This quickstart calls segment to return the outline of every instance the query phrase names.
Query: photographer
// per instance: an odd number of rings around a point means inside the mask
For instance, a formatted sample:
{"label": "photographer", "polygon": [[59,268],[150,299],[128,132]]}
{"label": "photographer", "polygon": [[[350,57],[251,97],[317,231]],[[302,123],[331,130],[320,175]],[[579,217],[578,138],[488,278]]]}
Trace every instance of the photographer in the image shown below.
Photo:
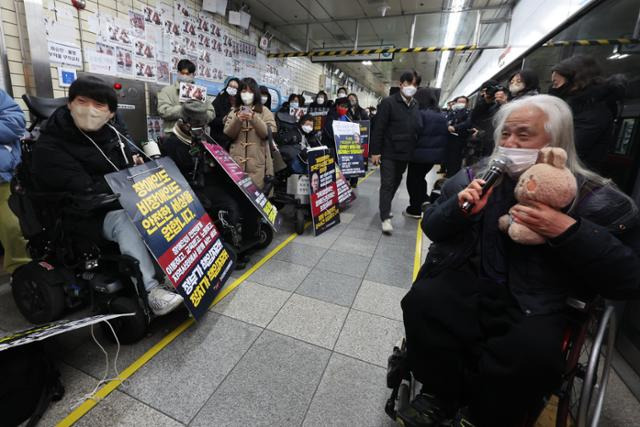
{"label": "photographer", "polygon": [[481,158],[489,156],[494,150],[494,142],[493,133],[494,129],[493,122],[493,118],[500,108],[507,100],[506,89],[493,80],[489,80],[482,85],[477,102],[471,113],[471,124],[473,131],[470,142],[472,146],[474,154],[473,159],[467,158],[466,164],[470,164],[474,163]]}
{"label": "photographer", "polygon": [[[43,192],[67,192],[73,195],[94,196],[113,193],[104,179],[105,175],[143,162],[139,155],[133,155],[123,141],[125,131],[116,118],[117,95],[112,87],[97,77],[89,76],[76,79],[69,89],[68,104],[57,109],[49,119],[33,149],[33,178]],[[148,298],[149,306],[156,315],[164,315],[178,307],[184,301],[181,296],[160,286],[155,277],[154,264],[138,232],[119,203],[115,202],[112,206],[86,212],[65,213],[63,227],[67,232],[97,243],[108,241],[117,242],[121,252],[138,260]]]}

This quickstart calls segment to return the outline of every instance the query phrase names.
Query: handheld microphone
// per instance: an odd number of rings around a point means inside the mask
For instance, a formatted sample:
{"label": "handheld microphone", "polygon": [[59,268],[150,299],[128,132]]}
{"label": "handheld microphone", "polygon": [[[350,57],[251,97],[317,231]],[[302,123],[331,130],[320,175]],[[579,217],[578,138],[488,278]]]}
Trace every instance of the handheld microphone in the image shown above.
{"label": "handheld microphone", "polygon": [[[501,156],[496,158],[491,162],[490,167],[481,179],[482,179],[486,182],[482,187],[481,197],[483,197],[486,193],[497,181],[499,179],[506,168],[508,161],[506,157]],[[466,213],[470,213],[473,208],[475,203],[469,201],[465,201],[462,206],[462,210]]]}

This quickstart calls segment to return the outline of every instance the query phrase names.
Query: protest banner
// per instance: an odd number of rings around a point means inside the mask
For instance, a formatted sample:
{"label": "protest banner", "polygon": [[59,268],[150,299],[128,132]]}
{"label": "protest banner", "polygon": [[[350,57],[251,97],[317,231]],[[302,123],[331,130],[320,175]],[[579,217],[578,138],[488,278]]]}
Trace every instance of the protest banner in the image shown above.
{"label": "protest banner", "polygon": [[196,101],[202,102],[206,102],[207,96],[207,88],[204,86],[184,82],[180,82],[179,95],[179,102]]}
{"label": "protest banner", "polygon": [[186,305],[197,321],[204,315],[233,270],[233,263],[230,253],[224,248],[219,232],[173,161],[165,157],[125,170],[106,175],[105,178],[112,191],[120,194],[120,203],[172,284],[183,297]]}
{"label": "protest banner", "polygon": [[309,113],[314,119],[314,132],[322,131],[324,127],[329,110],[328,108],[321,107],[319,108],[315,107],[313,108],[309,108]]}
{"label": "protest banner", "polygon": [[289,112],[290,115],[296,118],[296,120],[300,120],[300,118],[306,114],[307,114],[308,108],[306,107],[298,107],[296,108],[290,107]]}
{"label": "protest banner", "polygon": [[341,169],[343,174],[347,179],[364,176],[366,172],[364,163],[363,150],[360,141],[360,125],[357,123],[334,120],[332,123],[338,163]]}
{"label": "protest banner", "polygon": [[332,227],[340,223],[340,219],[338,205],[338,190],[336,181],[335,162],[329,149],[325,146],[310,148],[307,152],[308,158],[308,170],[310,186],[310,199],[311,211],[314,229],[314,235],[318,236]]}
{"label": "protest banner", "polygon": [[4,336],[0,337],[0,351],[39,341],[84,327],[121,317],[134,315],[134,313],[125,313],[123,314],[115,314],[99,315],[73,320],[65,319],[47,324],[35,326],[30,328],[10,333]]}
{"label": "protest banner", "polygon": [[348,203],[350,203],[356,199],[356,195],[348,182],[342,173],[339,167],[336,167],[336,179],[338,195],[338,200],[339,206],[343,207]]}
{"label": "protest banner", "polygon": [[202,144],[231,179],[271,226],[276,233],[281,223],[281,218],[278,214],[277,208],[269,202],[269,200],[255,184],[249,175],[246,174],[234,160],[229,153],[217,144],[211,144],[203,141]]}
{"label": "protest banner", "polygon": [[360,141],[362,146],[363,152],[363,156],[365,164],[366,165],[369,154],[369,150],[370,128],[370,120],[363,120],[358,122],[360,126]]}

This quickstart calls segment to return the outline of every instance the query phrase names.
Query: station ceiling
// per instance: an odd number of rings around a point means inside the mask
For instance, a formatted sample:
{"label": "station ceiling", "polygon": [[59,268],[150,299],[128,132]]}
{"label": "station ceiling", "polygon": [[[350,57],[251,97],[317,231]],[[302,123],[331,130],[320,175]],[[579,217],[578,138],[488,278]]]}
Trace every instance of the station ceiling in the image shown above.
{"label": "station ceiling", "polygon": [[[410,47],[412,27],[415,19],[413,46],[443,46],[449,17],[455,0],[245,0],[253,17],[266,24],[266,28],[272,28],[302,50],[307,48],[307,34],[309,34],[309,49],[353,49],[357,41],[357,48],[378,47]],[[435,82],[441,53],[416,53],[410,54],[396,54],[393,62],[375,62],[369,66],[358,63],[339,63],[339,67],[369,87],[381,88],[393,85],[403,71],[415,69],[422,75],[424,84]],[[487,43],[500,31],[505,31],[506,25],[505,20],[515,0],[464,0],[453,44],[473,44],[477,20],[483,22],[477,36],[479,44]],[[444,87],[453,79],[459,66],[468,62],[477,51],[452,54],[443,83]]]}

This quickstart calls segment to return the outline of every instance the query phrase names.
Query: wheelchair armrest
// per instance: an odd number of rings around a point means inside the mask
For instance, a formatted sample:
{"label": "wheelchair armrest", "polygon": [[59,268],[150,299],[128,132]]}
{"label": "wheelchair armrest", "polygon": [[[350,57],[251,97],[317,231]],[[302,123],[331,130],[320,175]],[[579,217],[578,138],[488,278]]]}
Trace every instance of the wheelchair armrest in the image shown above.
{"label": "wheelchair armrest", "polygon": [[106,207],[119,200],[120,194],[118,193],[110,194],[103,193],[99,194],[75,194],[68,196],[71,203],[71,209],[75,209],[83,211],[90,211]]}

